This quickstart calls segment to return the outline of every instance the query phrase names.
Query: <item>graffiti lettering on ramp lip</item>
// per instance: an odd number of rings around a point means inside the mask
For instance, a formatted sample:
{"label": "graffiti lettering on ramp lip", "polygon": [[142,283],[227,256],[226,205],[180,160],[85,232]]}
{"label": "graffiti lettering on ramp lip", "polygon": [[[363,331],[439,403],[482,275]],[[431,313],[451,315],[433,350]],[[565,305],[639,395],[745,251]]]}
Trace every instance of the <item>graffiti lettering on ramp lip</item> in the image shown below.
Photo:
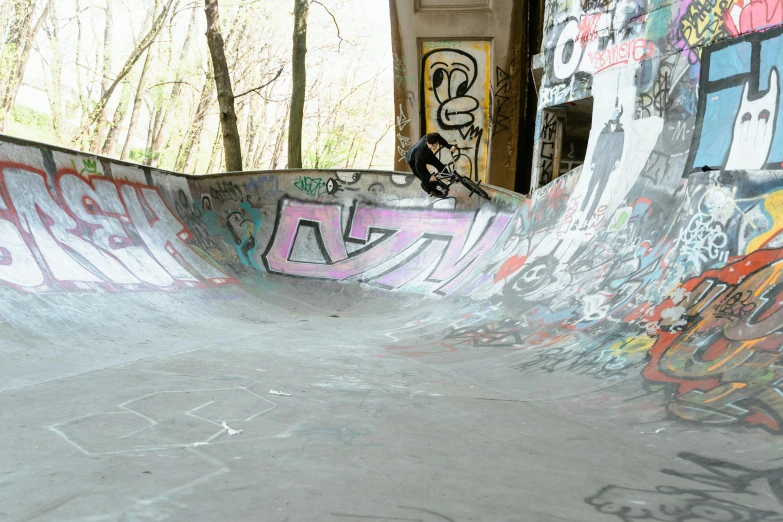
{"label": "graffiti lettering on ramp lip", "polygon": [[[345,209],[339,204],[321,204],[284,198],[280,203],[273,237],[264,256],[264,261],[269,272],[294,276],[340,280],[354,278],[390,289],[397,289],[416,281],[435,286],[435,293],[447,294],[455,290],[490,251],[510,222],[511,214],[437,210],[412,210],[355,205]],[[348,216],[344,221],[344,209]]]}
{"label": "graffiti lettering on ramp lip", "polygon": [[206,261],[189,246],[192,235],[185,225],[170,211],[155,188],[105,178],[101,176],[85,178],[70,169],[60,171],[54,181],[56,192],[50,191],[45,173],[22,164],[0,163],[0,282],[13,288],[33,292],[50,291],[58,287],[67,290],[93,290],[98,288],[111,291],[154,289],[170,290],[236,282]]}

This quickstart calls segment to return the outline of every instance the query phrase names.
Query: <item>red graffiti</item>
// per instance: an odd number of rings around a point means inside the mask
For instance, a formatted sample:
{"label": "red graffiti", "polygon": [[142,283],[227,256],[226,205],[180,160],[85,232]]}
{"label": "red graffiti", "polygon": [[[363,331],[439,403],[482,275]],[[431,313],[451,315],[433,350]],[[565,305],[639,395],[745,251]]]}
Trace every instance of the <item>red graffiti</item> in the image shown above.
{"label": "red graffiti", "polygon": [[632,63],[637,63],[645,59],[654,57],[657,48],[653,42],[649,42],[643,38],[637,38],[606,49],[602,51],[588,52],[588,56],[592,62],[594,69],[594,74],[617,65]]}
{"label": "red graffiti", "polygon": [[592,14],[584,15],[580,20],[577,40],[583,44],[585,44],[597,38],[598,26],[602,13]]}
{"label": "red graffiti", "polygon": [[724,15],[724,21],[727,31],[731,36],[735,36],[746,33],[758,31],[774,26],[783,24],[783,0],[736,0],[729,8]]}
{"label": "red graffiti", "polygon": [[500,266],[493,282],[497,282],[506,278],[518,271],[524,264],[528,256],[522,256],[512,255]]}
{"label": "red graffiti", "polygon": [[759,425],[773,431],[780,431],[783,426],[783,395],[778,387],[783,371],[779,370],[783,341],[783,262],[780,258],[783,249],[758,250],[747,256],[735,260],[720,270],[711,270],[684,283],[676,293],[679,300],[668,299],[655,308],[650,316],[660,327],[659,337],[650,352],[651,359],[642,373],[648,380],[676,385],[673,399],[668,405],[669,410],[681,418],[702,422],[721,423],[741,422],[751,425]]}
{"label": "red graffiti", "polygon": [[173,290],[237,282],[206,261],[189,246],[192,235],[185,225],[168,209],[156,188],[97,176],[83,177],[73,169],[61,169],[51,186],[45,172],[22,164],[0,162],[0,282],[13,288],[31,292],[49,291],[57,287],[67,290]]}

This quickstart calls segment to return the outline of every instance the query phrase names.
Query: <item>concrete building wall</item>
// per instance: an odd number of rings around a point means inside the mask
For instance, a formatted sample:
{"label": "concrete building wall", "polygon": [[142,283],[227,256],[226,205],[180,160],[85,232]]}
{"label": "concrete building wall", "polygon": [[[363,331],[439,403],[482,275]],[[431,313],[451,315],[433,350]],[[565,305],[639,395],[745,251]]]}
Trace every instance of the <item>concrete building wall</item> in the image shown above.
{"label": "concrete building wall", "polygon": [[[409,171],[404,155],[410,146],[428,132],[439,132],[449,141],[460,146],[460,155],[455,164],[459,172],[504,188],[514,189],[518,141],[519,118],[522,113],[527,70],[524,23],[524,2],[511,0],[390,0],[394,59],[395,103],[396,119],[395,170]],[[451,155],[443,150],[441,160],[451,160]]]}

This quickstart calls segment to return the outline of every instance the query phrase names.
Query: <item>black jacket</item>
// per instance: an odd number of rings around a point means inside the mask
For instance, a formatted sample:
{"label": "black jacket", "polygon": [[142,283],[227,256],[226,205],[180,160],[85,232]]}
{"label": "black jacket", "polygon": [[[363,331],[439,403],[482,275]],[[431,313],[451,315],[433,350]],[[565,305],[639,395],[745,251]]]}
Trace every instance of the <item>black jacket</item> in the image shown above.
{"label": "black jacket", "polygon": [[[445,166],[426,145],[426,136],[424,136],[406,152],[406,159],[414,174],[420,179],[429,179],[430,174],[425,165],[432,165],[439,171],[443,171]],[[453,146],[440,137],[437,143],[448,150]]]}

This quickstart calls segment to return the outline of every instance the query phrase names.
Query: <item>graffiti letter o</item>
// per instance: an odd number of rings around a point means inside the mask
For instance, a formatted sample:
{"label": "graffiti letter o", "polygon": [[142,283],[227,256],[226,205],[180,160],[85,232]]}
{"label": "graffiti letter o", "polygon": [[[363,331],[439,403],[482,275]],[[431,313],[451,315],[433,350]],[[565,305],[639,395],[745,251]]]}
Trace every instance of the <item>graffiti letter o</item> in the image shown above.
{"label": "graffiti letter o", "polygon": [[[562,81],[570,77],[576,72],[581,60],[583,50],[582,45],[578,38],[579,30],[579,26],[577,20],[572,18],[564,26],[556,42],[554,57],[554,75]],[[565,56],[566,46],[570,41],[573,46],[573,50],[567,60]]]}

